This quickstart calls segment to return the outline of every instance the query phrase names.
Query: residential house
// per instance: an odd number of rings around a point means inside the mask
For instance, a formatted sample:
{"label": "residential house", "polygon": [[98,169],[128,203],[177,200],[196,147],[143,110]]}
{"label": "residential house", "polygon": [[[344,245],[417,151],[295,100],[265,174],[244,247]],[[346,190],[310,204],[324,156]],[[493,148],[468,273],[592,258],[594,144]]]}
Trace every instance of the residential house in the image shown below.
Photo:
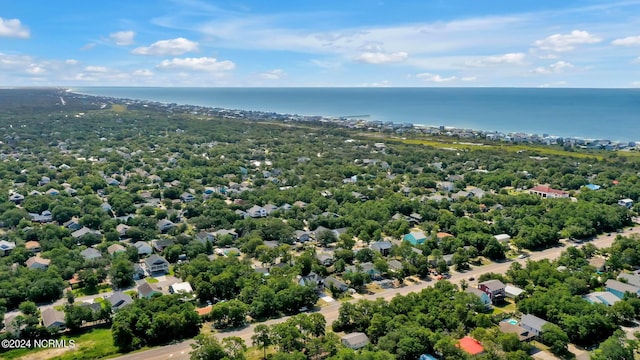
{"label": "residential house", "polygon": [[505,284],[498,280],[488,280],[478,284],[478,289],[479,289],[487,294],[493,303],[496,303],[503,300],[506,295],[505,292]]}
{"label": "residential house", "polygon": [[146,275],[144,270],[140,264],[136,263],[135,263],[133,267],[134,269],[133,278],[134,280],[138,280],[143,279]]}
{"label": "residential house", "polygon": [[453,182],[447,181],[439,181],[441,182],[437,182],[436,185],[437,189],[442,190],[440,191],[450,192],[454,190],[455,189],[455,185]]}
{"label": "residential house", "polygon": [[468,190],[474,197],[479,198],[479,199],[484,197],[486,193],[485,191],[479,188],[475,187],[470,187]]}
{"label": "residential house", "polygon": [[529,189],[529,193],[539,196],[543,198],[569,198],[569,193],[564,191],[551,188],[549,185],[539,185]]}
{"label": "residential house", "polygon": [[125,224],[118,224],[116,227],[116,232],[118,232],[120,239],[124,238],[130,228],[131,227]]}
{"label": "residential house", "polygon": [[144,260],[148,271],[150,274],[162,272],[167,274],[169,270],[169,262],[165,259],[157,254],[154,254]]}
{"label": "residential house", "polygon": [[605,282],[605,287],[606,291],[611,293],[621,299],[624,297],[625,293],[631,293],[636,295],[636,296],[640,295],[640,287],[633,285],[621,282],[617,280],[610,279]]}
{"label": "residential house", "polygon": [[427,239],[427,237],[424,232],[420,230],[421,231],[413,231],[403,237],[403,240],[406,241],[415,246],[424,244],[424,243]]}
{"label": "residential house", "polygon": [[37,253],[41,251],[41,246],[39,242],[37,241],[27,241],[25,244],[25,249],[33,253]]}
{"label": "residential house", "polygon": [[14,193],[9,196],[9,201],[13,202],[16,204],[20,204],[25,198],[24,196],[18,193]]}
{"label": "residential house", "polygon": [[486,307],[490,307],[492,303],[491,300],[487,294],[483,291],[476,288],[470,287],[469,287],[464,291],[466,292],[477,296],[480,300]]}
{"label": "residential house", "polygon": [[396,273],[400,273],[404,270],[404,266],[403,265],[400,261],[393,259],[391,261],[390,259],[387,263],[389,270],[390,271]]}
{"label": "residential house", "polygon": [[308,275],[304,276],[298,276],[298,284],[304,286],[309,286],[313,287],[319,291],[320,291],[324,288],[323,279],[319,275],[314,272],[310,272]]}
{"label": "residential house", "polygon": [[42,313],[42,323],[45,328],[52,330],[62,330],[66,327],[65,322],[65,313],[61,311],[56,310],[52,308],[46,308]]}
{"label": "residential house", "polygon": [[143,256],[152,254],[153,251],[152,248],[147,242],[143,241],[138,241],[132,244],[132,246],[136,248],[139,256]]}
{"label": "residential house", "polygon": [[302,243],[306,242],[310,240],[310,233],[306,231],[300,230],[296,230],[295,233],[296,240],[301,243]]}
{"label": "residential house", "polygon": [[509,243],[511,239],[511,236],[507,234],[497,234],[499,235],[494,235],[494,238],[500,243],[504,245],[505,245]]}
{"label": "residential house", "polygon": [[272,204],[267,204],[262,207],[265,211],[266,215],[270,215],[273,212],[279,209],[278,207]]}
{"label": "residential house", "polygon": [[29,217],[31,218],[31,221],[39,223],[46,223],[51,222],[53,221],[53,217],[51,212],[47,210],[46,210],[39,214],[33,213],[29,213]]}
{"label": "residential house", "polygon": [[51,262],[51,261],[52,260],[43,258],[38,255],[36,256],[30,257],[25,263],[28,268],[33,269],[43,269],[41,270],[47,269]]}
{"label": "residential house", "polygon": [[187,192],[183,192],[180,196],[180,198],[183,202],[188,203],[193,201],[197,198],[192,194]]}
{"label": "residential house", "polygon": [[117,253],[122,252],[126,252],[126,248],[123,246],[119,244],[113,244],[108,247],[107,248],[107,252],[108,252],[110,256],[114,256]]}
{"label": "residential house", "polygon": [[73,218],[63,223],[63,226],[71,231],[75,231],[81,229],[82,227],[77,217],[73,217]]}
{"label": "residential house", "polygon": [[110,296],[107,300],[108,300],[112,307],[112,311],[117,311],[123,308],[128,305],[133,304],[133,299],[128,295],[122,292],[116,292]]}
{"label": "residential house", "polygon": [[640,275],[637,274],[639,273],[632,273],[634,274],[628,273],[623,272],[618,275],[618,279],[622,279],[627,283],[637,287],[640,287]]}
{"label": "residential house", "polygon": [[181,283],[176,283],[169,286],[169,292],[172,294],[181,294],[179,293],[186,294],[191,294],[193,293],[193,289],[190,283],[188,282],[179,282]]}
{"label": "residential house", "polygon": [[78,239],[88,234],[93,234],[97,236],[102,236],[101,232],[97,230],[93,230],[83,226],[83,227],[71,233],[71,235],[74,239]]}
{"label": "residential house", "polygon": [[59,190],[53,188],[49,188],[45,193],[45,194],[53,196],[56,196],[60,194]]}
{"label": "residential house", "polygon": [[334,260],[334,256],[333,252],[319,252],[321,253],[316,253],[316,258],[321,264],[325,266],[329,266],[333,264]]}
{"label": "residential house", "polygon": [[0,256],[4,256],[9,255],[12,250],[16,248],[16,244],[15,242],[11,242],[4,240],[0,240]]}
{"label": "residential house", "polygon": [[606,259],[600,256],[593,256],[593,257],[589,259],[589,265],[594,267],[598,272],[603,272],[605,269],[606,263]]}
{"label": "residential house", "polygon": [[162,295],[162,292],[158,289],[154,287],[149,283],[145,281],[143,284],[142,284],[137,288],[138,298],[143,298],[147,299],[157,295],[155,294]]}
{"label": "residential house", "polygon": [[165,233],[177,226],[176,224],[171,221],[167,219],[162,219],[157,222],[157,228],[161,233]]}
{"label": "residential house", "polygon": [[484,348],[481,343],[477,340],[469,336],[465,336],[456,342],[456,346],[465,352],[472,356],[479,355],[484,353]]}
{"label": "residential house", "polygon": [[238,235],[235,229],[219,229],[221,230],[214,231],[213,234],[216,239],[221,239],[219,238],[226,235],[230,235],[234,240],[238,238]]}
{"label": "residential house", "polygon": [[268,216],[266,211],[263,207],[256,205],[254,205],[245,212],[251,217],[254,218],[264,217]]}
{"label": "residential house", "polygon": [[626,198],[618,201],[618,205],[623,206],[630,209],[633,205],[634,203],[632,199]]}
{"label": "residential house", "polygon": [[367,274],[373,279],[377,279],[381,277],[381,274],[379,270],[377,270],[371,262],[367,262],[356,265],[351,265],[346,267],[344,271],[349,272],[355,273],[356,272],[361,272]]}
{"label": "residential house", "polygon": [[422,354],[421,356],[420,354],[419,360],[437,360],[437,358],[432,355],[428,354]]}
{"label": "residential house", "polygon": [[520,321],[520,326],[534,336],[538,336],[543,332],[542,327],[549,322],[540,318],[536,316],[529,314],[525,314]]}
{"label": "residential house", "polygon": [[388,241],[377,241],[379,242],[375,242],[371,243],[370,248],[375,251],[379,252],[382,256],[386,256],[389,255],[389,252],[392,246],[392,244]]}
{"label": "residential house", "polygon": [[150,241],[153,248],[154,249],[158,252],[163,252],[166,248],[175,244],[174,240],[168,239],[155,239]]}
{"label": "residential house", "polygon": [[215,240],[215,235],[212,233],[202,231],[195,235],[196,240],[203,244],[206,244],[207,242],[212,243],[214,243],[216,239]]}
{"label": "residential house", "polygon": [[617,302],[622,300],[610,292],[592,292],[582,297],[591,303],[603,304],[609,306],[611,306]]}
{"label": "residential house", "polygon": [[436,237],[438,241],[439,242],[446,238],[450,237],[454,237],[455,236],[451,234],[446,232],[437,232]]}
{"label": "residential house", "polygon": [[519,296],[525,292],[526,291],[522,289],[513,285],[506,285],[505,288],[505,296],[511,298],[518,298]]}
{"label": "residential house", "polygon": [[341,292],[344,292],[348,290],[348,285],[334,277],[328,276],[330,277],[326,277],[323,281],[324,287],[329,290],[334,289]]}
{"label": "residential house", "polygon": [[516,334],[521,342],[525,341],[529,341],[536,337],[527,330],[518,325],[513,324],[506,320],[502,320],[504,321],[499,322],[499,328],[502,333],[512,333]]}
{"label": "residential house", "polygon": [[342,344],[347,347],[352,348],[350,349],[356,350],[360,349],[366,346],[370,341],[366,334],[358,332],[354,333],[345,334],[341,339]]}
{"label": "residential house", "polygon": [[80,253],[85,259],[90,261],[102,258],[102,255],[100,251],[94,248],[91,248],[91,247],[84,250]]}

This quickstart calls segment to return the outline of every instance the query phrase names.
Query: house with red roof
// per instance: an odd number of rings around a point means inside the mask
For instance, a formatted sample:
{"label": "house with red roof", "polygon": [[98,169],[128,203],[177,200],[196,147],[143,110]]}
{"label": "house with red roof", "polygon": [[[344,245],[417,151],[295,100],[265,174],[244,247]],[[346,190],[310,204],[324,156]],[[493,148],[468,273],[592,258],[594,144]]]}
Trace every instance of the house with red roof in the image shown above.
{"label": "house with red roof", "polygon": [[456,346],[467,353],[471,355],[478,355],[484,353],[484,348],[481,343],[477,340],[469,336],[466,336],[457,341]]}
{"label": "house with red roof", "polygon": [[568,192],[551,188],[549,185],[539,185],[529,189],[529,193],[537,195],[543,198],[569,198],[569,194]]}

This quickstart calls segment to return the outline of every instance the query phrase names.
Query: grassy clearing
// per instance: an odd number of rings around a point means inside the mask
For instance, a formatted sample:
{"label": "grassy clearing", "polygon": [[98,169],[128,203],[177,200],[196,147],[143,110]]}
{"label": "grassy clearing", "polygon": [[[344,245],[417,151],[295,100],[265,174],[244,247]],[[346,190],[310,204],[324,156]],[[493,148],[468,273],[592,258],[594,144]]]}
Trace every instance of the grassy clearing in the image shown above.
{"label": "grassy clearing", "polygon": [[63,349],[52,348],[48,349],[27,349],[13,350],[2,354],[2,359],[12,360],[13,359],[44,359],[67,360],[89,360],[102,358],[118,354],[117,349],[113,344],[111,329],[94,329],[82,334],[70,336],[62,336],[61,339],[68,340],[74,340],[75,344],[75,348]]}
{"label": "grassy clearing", "polygon": [[111,106],[111,110],[115,112],[125,112],[127,111],[127,107],[126,105],[118,104],[114,104]]}
{"label": "grassy clearing", "polygon": [[146,280],[145,281],[151,284],[153,283],[157,283],[160,281],[157,279],[152,277],[148,277],[144,279]]}
{"label": "grassy clearing", "polygon": [[77,298],[80,297],[92,295],[95,295],[99,293],[111,292],[112,288],[107,284],[101,284],[94,290],[90,290],[83,287],[84,288],[74,289],[72,291],[73,295]]}
{"label": "grassy clearing", "polygon": [[[422,145],[438,148],[467,151],[487,149],[496,150],[501,150],[511,152],[520,152],[528,156],[547,156],[551,155],[558,156],[564,156],[576,158],[594,158],[601,160],[606,157],[601,153],[591,153],[567,151],[559,148],[531,145],[501,144],[492,144],[448,141],[440,140],[412,139],[406,139],[400,140],[392,139],[392,141],[398,141],[405,144]],[[616,152],[616,154],[625,154],[625,156],[636,156],[637,153],[629,152]]]}
{"label": "grassy clearing", "polygon": [[507,302],[498,305],[494,305],[493,308],[493,315],[495,315],[503,313],[512,313],[516,312],[517,309],[515,303],[510,301],[505,301]]}

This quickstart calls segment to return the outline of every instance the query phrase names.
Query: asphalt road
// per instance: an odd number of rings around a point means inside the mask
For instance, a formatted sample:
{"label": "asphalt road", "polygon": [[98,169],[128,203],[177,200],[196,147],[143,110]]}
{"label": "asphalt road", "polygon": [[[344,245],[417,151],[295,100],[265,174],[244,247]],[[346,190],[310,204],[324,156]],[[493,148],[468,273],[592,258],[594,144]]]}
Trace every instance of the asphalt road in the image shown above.
{"label": "asphalt road", "polygon": [[[476,282],[467,280],[471,277],[477,278],[484,273],[505,273],[514,261],[524,263],[529,259],[534,261],[545,259],[553,260],[557,258],[568,246],[558,246],[544,251],[531,253],[530,258],[506,261],[501,263],[492,263],[488,265],[473,268],[463,273],[454,273],[448,281],[458,285],[462,279],[466,279],[471,286]],[[159,360],[166,359],[185,360],[189,359],[189,354],[193,340],[189,340],[180,343],[122,356],[114,359],[121,360]],[[414,292],[418,292],[427,287],[433,286],[436,281],[423,281],[397,289],[387,289],[375,294],[363,296],[350,301],[357,301],[361,299],[374,300],[378,298],[389,300],[398,295],[404,295]],[[232,331],[220,332],[215,335],[220,339],[232,336],[240,337],[251,347],[254,327],[258,324],[253,324],[244,328]],[[328,326],[337,319],[341,302],[335,302],[321,308],[317,312],[325,316]],[[590,242],[599,248],[603,248],[611,246],[616,234],[610,236],[604,235]],[[287,317],[267,321],[260,324],[270,325],[286,321]],[[640,226],[624,232],[624,236],[633,233],[640,233]],[[578,243],[577,247],[583,246]]]}

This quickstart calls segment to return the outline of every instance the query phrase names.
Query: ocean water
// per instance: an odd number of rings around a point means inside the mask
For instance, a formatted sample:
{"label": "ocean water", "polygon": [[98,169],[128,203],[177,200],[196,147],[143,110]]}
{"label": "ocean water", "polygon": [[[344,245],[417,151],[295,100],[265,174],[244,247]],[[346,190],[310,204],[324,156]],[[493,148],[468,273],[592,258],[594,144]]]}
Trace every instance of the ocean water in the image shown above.
{"label": "ocean water", "polygon": [[85,94],[224,108],[306,115],[317,115],[338,117],[367,115],[366,119],[439,126],[447,126],[488,131],[515,132],[619,141],[640,141],[640,89],[574,89],[542,88],[154,88],[132,87],[87,87],[71,89],[72,91]]}

